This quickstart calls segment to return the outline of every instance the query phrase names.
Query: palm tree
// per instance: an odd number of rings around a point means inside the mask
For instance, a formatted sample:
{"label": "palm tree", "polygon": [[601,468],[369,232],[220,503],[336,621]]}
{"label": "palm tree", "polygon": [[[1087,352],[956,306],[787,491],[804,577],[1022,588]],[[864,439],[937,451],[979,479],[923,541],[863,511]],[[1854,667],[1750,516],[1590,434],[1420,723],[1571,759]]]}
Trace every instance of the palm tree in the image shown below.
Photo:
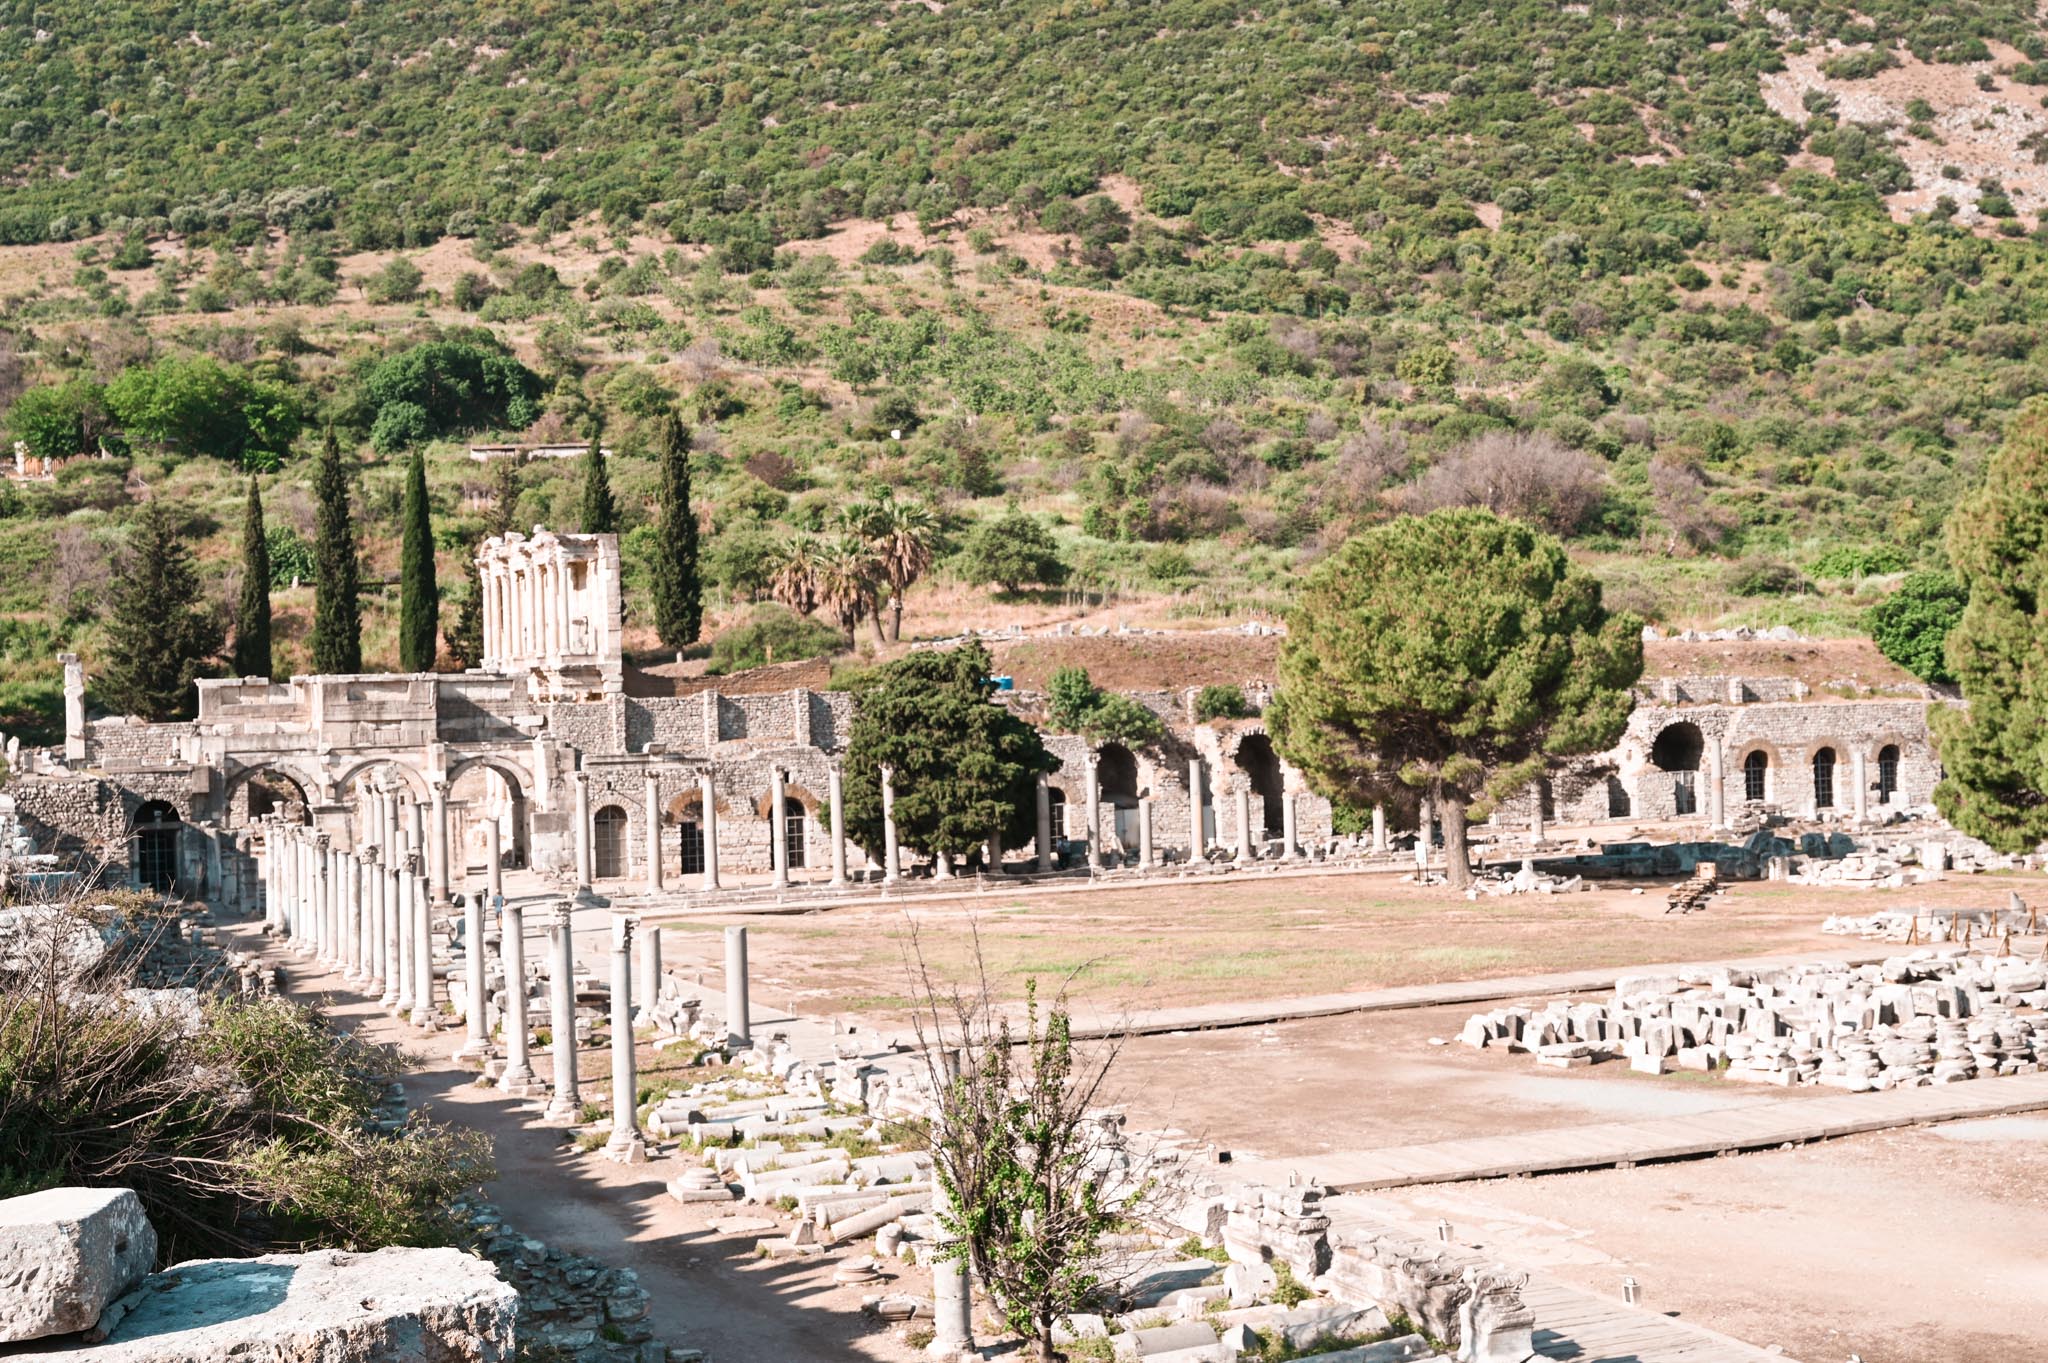
{"label": "palm tree", "polygon": [[843,518],[848,530],[859,537],[874,554],[883,580],[889,586],[891,615],[888,634],[890,643],[899,641],[906,590],[929,568],[933,560],[938,528],[937,519],[930,507],[921,501],[899,502],[886,490],[874,501],[854,504],[846,509]]}
{"label": "palm tree", "polygon": [[842,535],[823,546],[814,562],[817,601],[837,622],[846,634],[849,648],[853,645],[856,628],[863,617],[874,618],[877,644],[882,643],[877,590],[881,579],[878,561],[864,542],[850,535]]}
{"label": "palm tree", "polygon": [[818,568],[821,545],[815,536],[798,531],[780,545],[778,561],[770,581],[771,597],[799,615],[810,615],[819,605]]}

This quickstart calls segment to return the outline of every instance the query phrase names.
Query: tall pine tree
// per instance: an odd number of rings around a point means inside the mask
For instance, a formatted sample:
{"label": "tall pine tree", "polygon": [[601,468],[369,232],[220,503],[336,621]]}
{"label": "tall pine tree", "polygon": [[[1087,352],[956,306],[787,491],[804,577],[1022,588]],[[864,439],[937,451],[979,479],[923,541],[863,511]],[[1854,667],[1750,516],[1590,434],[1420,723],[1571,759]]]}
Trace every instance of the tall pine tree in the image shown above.
{"label": "tall pine tree", "polygon": [[315,613],[312,635],[313,671],[323,675],[350,675],[362,672],[358,561],[350,503],[351,481],[338,438],[329,426],[316,462],[314,489],[317,502],[317,526],[315,552]]}
{"label": "tall pine tree", "polygon": [[2004,444],[1988,465],[1983,486],[1953,511],[1946,528],[1948,554],[1968,603],[1945,638],[1946,666],[1960,684],[1967,707],[1931,705],[1928,714],[1944,774],[1933,794],[1937,808],[1957,829],[2007,852],[2025,852],[2048,838],[2048,595],[2041,588],[2048,575],[2048,402],[2035,399],[2008,426]]}
{"label": "tall pine tree", "polygon": [[445,635],[450,654],[466,669],[479,665],[483,657],[483,617],[481,576],[478,559],[485,542],[490,538],[503,536],[513,527],[519,492],[516,461],[508,457],[495,464],[493,503],[482,534],[472,547],[464,566],[467,586],[459,605],[454,625]]}
{"label": "tall pine tree", "polygon": [[617,533],[617,508],[609,483],[602,445],[602,425],[593,419],[585,465],[581,513],[581,531],[585,534]]}
{"label": "tall pine tree", "polygon": [[401,599],[399,646],[401,671],[426,672],[434,669],[437,652],[439,596],[436,582],[434,552],[423,454],[415,449],[407,469],[402,512]]}
{"label": "tall pine tree", "polygon": [[164,503],[154,499],[145,504],[132,532],[129,548],[109,586],[111,608],[99,688],[103,698],[117,710],[155,723],[190,717],[197,709],[193,683],[221,653],[225,641],[220,618],[212,604],[202,598],[193,559]]}
{"label": "tall pine tree", "polygon": [[248,480],[244,522],[242,529],[242,583],[235,627],[233,662],[237,676],[269,678],[272,668],[270,564],[261,499],[256,478],[252,475]]}
{"label": "tall pine tree", "polygon": [[699,640],[702,622],[702,593],[699,566],[698,523],[692,506],[688,435],[679,417],[671,410],[664,425],[659,459],[658,496],[661,520],[652,567],[656,631],[663,645],[678,650]]}

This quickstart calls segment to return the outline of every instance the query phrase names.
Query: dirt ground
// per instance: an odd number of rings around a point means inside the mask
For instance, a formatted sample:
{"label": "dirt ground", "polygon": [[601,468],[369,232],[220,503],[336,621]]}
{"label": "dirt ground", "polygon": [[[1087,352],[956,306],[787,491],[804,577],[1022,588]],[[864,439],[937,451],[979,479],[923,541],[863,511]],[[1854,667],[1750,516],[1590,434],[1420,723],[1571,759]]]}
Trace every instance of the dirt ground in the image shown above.
{"label": "dirt ground", "polygon": [[1812,1363],[2006,1363],[2048,1356],[2048,1259],[2041,1247],[2048,1216],[2048,1118],[2007,1118],[1878,1133],[1782,1151],[1527,1179],[1397,1190],[1372,1196],[1376,1211],[1432,1231],[1439,1217],[1451,1221],[1456,1238],[1601,1295],[1618,1293],[1623,1275],[1637,1278],[1644,1304]]}
{"label": "dirt ground", "polygon": [[[650,1295],[651,1318],[665,1344],[703,1350],[710,1363],[848,1363],[911,1363],[922,1356],[904,1340],[904,1328],[881,1324],[859,1312],[860,1297],[879,1291],[930,1292],[919,1270],[889,1264],[885,1284],[849,1287],[831,1281],[836,1264],[862,1250],[858,1244],[815,1258],[760,1258],[754,1252],[758,1239],[779,1231],[720,1230],[716,1223],[739,1216],[787,1222],[775,1209],[737,1204],[680,1204],[667,1196],[664,1185],[693,1164],[666,1152],[644,1165],[625,1167],[574,1149],[562,1131],[540,1126],[526,1104],[474,1083],[474,1070],[445,1058],[460,1042],[459,1031],[425,1034],[392,1019],[296,956],[280,956],[292,996],[319,1004],[337,1024],[410,1052],[416,1059],[405,1081],[409,1100],[435,1118],[481,1132],[492,1139],[498,1177],[482,1191],[516,1229],[564,1249],[636,1271]],[[588,1049],[580,1054],[580,1072],[601,1078],[608,1074],[608,1053]]]}
{"label": "dirt ground", "polygon": [[1463,1005],[1131,1039],[1117,1058],[1116,1091],[1138,1129],[1173,1128],[1214,1143],[1239,1158],[1283,1157],[1487,1136],[1804,1100],[1833,1089],[1762,1089],[1690,1072],[1647,1077],[1617,1061],[1565,1072],[1538,1068],[1531,1056],[1494,1048],[1477,1052],[1451,1040],[1476,1007]]}
{"label": "dirt ground", "polygon": [[1440,888],[1415,886],[1385,872],[1176,882],[1131,889],[993,893],[938,903],[865,902],[805,915],[693,915],[665,921],[667,958],[717,973],[724,925],[742,921],[749,927],[752,987],[758,1000],[796,1012],[862,1015],[882,1026],[903,1021],[916,996],[909,967],[913,933],[924,959],[941,979],[964,979],[977,942],[994,990],[1005,999],[1021,999],[1028,978],[1047,991],[1066,978],[1073,1001],[1101,1011],[1137,1010],[1621,965],[1726,959],[1807,951],[1842,953],[1878,947],[1818,932],[1824,916],[1923,906],[2002,907],[2009,889],[2042,894],[2040,878],[1988,874],[1896,891],[1865,891],[1740,881],[1702,913],[1666,915],[1663,884],[1618,886],[1569,896],[1464,899]]}

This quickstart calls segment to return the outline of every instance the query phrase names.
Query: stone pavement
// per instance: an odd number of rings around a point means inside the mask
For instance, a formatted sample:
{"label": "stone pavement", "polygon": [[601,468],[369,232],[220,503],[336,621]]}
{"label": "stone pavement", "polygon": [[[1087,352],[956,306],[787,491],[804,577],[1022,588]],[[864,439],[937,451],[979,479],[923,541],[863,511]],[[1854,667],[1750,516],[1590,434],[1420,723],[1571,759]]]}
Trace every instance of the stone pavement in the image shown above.
{"label": "stone pavement", "polygon": [[1859,964],[1880,961],[1893,953],[1878,951],[1822,951],[1721,961],[1610,966],[1564,972],[1402,986],[1350,992],[1167,1008],[1120,1015],[1082,1009],[1074,1014],[1074,1037],[1084,1039],[1243,1027],[1295,1020],[1611,990],[1623,976],[1659,976],[1724,968],[1760,970],[1812,963]]}
{"label": "stone pavement", "polygon": [[1598,1168],[1767,1148],[1919,1124],[2005,1115],[2048,1109],[2048,1072],[1968,1082],[1759,1103],[1673,1117],[1567,1127],[1510,1135],[1232,1164],[1231,1181],[1281,1186],[1314,1182],[1343,1192]]}

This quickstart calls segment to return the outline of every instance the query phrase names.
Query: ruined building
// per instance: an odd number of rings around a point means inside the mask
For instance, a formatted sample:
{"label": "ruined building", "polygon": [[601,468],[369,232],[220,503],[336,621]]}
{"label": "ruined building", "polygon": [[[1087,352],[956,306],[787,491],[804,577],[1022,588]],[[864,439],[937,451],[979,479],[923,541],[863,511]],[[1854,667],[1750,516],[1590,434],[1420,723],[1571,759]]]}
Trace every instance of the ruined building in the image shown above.
{"label": "ruined building", "polygon": [[[836,832],[851,698],[836,692],[632,696],[625,685],[619,559],[615,538],[536,532],[491,540],[479,554],[485,598],[483,667],[465,672],[200,681],[197,719],[160,725],[87,717],[83,668],[66,658],[66,738],[62,751],[18,752],[10,788],[20,829],[40,853],[103,855],[115,879],[254,903],[253,853],[272,831],[293,828],[346,849],[405,810],[438,895],[492,858],[606,892],[712,892],[740,881],[853,883],[915,873],[879,848],[850,848]],[[1747,805],[1854,823],[1927,800],[1937,775],[1921,699],[1836,702],[1776,679],[1689,678],[1648,688],[1618,750],[1549,778],[1502,822],[1601,823],[1696,818],[1718,828]],[[1033,846],[1001,850],[1006,870],[1016,875],[1082,864],[1145,866],[1187,862],[1191,847],[1223,860],[1385,851],[1387,837],[1334,839],[1331,810],[1276,753],[1260,719],[1196,723],[1193,690],[1134,693],[1166,722],[1167,738],[1143,751],[1056,734],[1046,740],[1063,767],[1040,785]],[[1001,691],[997,701],[1040,713],[1041,697]],[[1412,826],[1413,812],[1392,811],[1394,829]]]}

